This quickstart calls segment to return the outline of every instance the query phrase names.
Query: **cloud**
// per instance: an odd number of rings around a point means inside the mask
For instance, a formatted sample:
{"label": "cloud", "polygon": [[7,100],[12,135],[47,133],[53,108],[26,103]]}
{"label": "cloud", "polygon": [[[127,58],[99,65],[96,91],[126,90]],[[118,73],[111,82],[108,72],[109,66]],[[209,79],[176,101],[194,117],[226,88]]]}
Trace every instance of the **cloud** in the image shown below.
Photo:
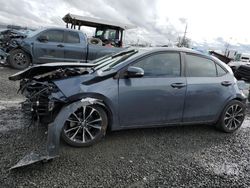
{"label": "cloud", "polygon": [[[0,22],[7,24],[13,24],[33,27],[58,26],[64,27],[65,23],[62,21],[62,17],[69,12],[75,14],[85,16],[89,16],[112,20],[124,23],[131,23],[137,26],[137,29],[128,30],[125,37],[127,41],[138,42],[146,42],[154,44],[165,44],[176,42],[178,37],[183,35],[186,23],[188,23],[188,31],[187,36],[191,38],[195,44],[207,46],[211,44],[215,46],[223,46],[224,41],[232,36],[235,38],[235,41],[231,41],[233,47],[241,45],[240,49],[248,49],[249,44],[248,34],[250,29],[244,25],[244,29],[240,28],[232,27],[232,23],[239,23],[233,22],[227,17],[229,17],[236,21],[235,15],[242,24],[245,17],[240,16],[240,12],[231,15],[227,12],[224,14],[222,10],[207,1],[203,3],[196,3],[197,7],[193,7],[195,0],[185,1],[177,0],[175,1],[167,0],[105,0],[38,0],[34,1],[30,0],[7,0],[1,2],[0,11]],[[233,5],[230,4],[230,9],[235,10]],[[225,5],[221,1],[220,6]],[[91,32],[87,28],[86,33]],[[213,9],[222,11],[212,11]],[[205,4],[208,8],[204,9]],[[226,16],[226,20],[225,18],[220,16]]]}
{"label": "cloud", "polygon": [[125,23],[131,23],[137,26],[137,28],[133,30],[127,31],[126,38],[129,41],[137,41],[138,38],[140,42],[146,42],[158,44],[164,44],[174,40],[176,40],[178,31],[168,20],[163,24],[159,22],[159,18],[157,14],[156,5],[155,1],[145,0],[138,1],[130,0],[123,1],[111,0],[61,0],[63,1],[57,0],[52,1],[44,0],[37,1],[21,0],[9,0],[7,1],[3,1],[0,8],[0,21],[7,24],[13,24],[34,27],[40,27],[56,25],[60,26],[64,26],[64,23],[61,19],[64,15],[70,12],[71,13],[77,14],[85,16],[90,16]]}
{"label": "cloud", "polygon": [[[82,7],[80,9],[94,17],[97,17],[109,20],[112,20],[125,23],[131,23],[137,26],[137,29],[129,31],[127,31],[127,36],[130,41],[139,39],[141,42],[143,41],[151,43],[159,43],[163,44],[168,43],[169,40],[176,40],[177,36],[177,31],[174,26],[170,23],[160,24],[158,22],[157,9],[156,11],[155,1],[147,0],[136,1],[132,0],[121,1],[113,0],[98,0],[94,1],[88,0],[83,1],[79,0],[72,1],[70,0],[64,0],[68,5],[76,8]],[[137,34],[140,33],[140,36]]]}

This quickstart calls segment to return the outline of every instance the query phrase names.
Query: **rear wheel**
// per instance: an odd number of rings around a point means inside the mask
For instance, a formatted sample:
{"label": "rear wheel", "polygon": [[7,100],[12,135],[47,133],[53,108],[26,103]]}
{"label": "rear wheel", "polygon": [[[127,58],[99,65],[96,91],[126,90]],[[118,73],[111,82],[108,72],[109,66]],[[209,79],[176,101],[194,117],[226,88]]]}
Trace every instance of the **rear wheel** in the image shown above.
{"label": "rear wheel", "polygon": [[83,106],[77,109],[76,111],[69,115],[64,124],[64,126],[62,132],[62,137],[66,143],[67,142],[70,145],[80,147],[88,146],[92,145],[98,141],[105,135],[107,128],[108,124],[108,120],[107,115],[104,109],[97,105],[92,105],[90,106]]}
{"label": "rear wheel", "polygon": [[227,133],[230,133],[235,131],[242,125],[243,121],[244,121],[246,108],[244,104],[239,101],[234,100],[230,102],[229,103],[224,110],[216,126],[221,130]]}
{"label": "rear wheel", "polygon": [[28,54],[22,50],[20,49],[16,49],[10,52],[9,60],[8,58],[10,66],[16,69],[22,70],[28,67],[31,63],[31,59],[29,55],[30,54]]}

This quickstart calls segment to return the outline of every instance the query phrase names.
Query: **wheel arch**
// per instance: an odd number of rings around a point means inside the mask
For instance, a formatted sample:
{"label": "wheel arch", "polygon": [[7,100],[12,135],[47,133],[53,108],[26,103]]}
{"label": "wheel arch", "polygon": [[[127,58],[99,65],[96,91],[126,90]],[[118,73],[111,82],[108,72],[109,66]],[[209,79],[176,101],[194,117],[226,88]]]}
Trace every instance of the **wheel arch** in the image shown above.
{"label": "wheel arch", "polygon": [[218,122],[220,118],[222,113],[223,113],[223,111],[230,102],[234,100],[244,103],[246,103],[246,98],[242,98],[244,97],[238,95],[231,97],[227,100],[226,101],[222,106],[219,113],[218,114],[216,118],[215,123],[217,123]]}
{"label": "wheel arch", "polygon": [[[21,50],[25,52],[29,57],[31,61],[31,64],[33,64],[33,57],[31,53],[27,50],[21,47],[22,46],[18,46],[14,48],[8,51],[10,52],[7,53],[10,53],[15,50]],[[8,62],[9,60],[9,55],[7,58]]]}
{"label": "wheel arch", "polygon": [[110,99],[109,99],[105,96],[101,94],[97,93],[80,93],[69,97],[67,101],[67,104],[72,103],[76,101],[78,101],[82,99],[90,97],[91,98],[97,99],[101,101],[102,101],[103,105],[99,104],[95,104],[100,106],[106,111],[108,118],[108,130],[111,130],[114,122],[115,120],[114,116],[115,112],[114,107]]}

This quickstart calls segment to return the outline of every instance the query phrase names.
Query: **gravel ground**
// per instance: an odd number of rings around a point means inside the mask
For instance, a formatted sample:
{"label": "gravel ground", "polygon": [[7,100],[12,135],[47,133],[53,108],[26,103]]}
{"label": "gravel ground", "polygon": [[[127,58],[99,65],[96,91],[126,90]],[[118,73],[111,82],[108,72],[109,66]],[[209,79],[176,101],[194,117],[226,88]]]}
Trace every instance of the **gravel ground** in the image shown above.
{"label": "gravel ground", "polygon": [[24,99],[16,93],[18,84],[7,80],[8,76],[16,71],[6,68],[0,68],[0,154],[1,158],[0,163],[0,187],[250,187],[250,115],[248,115],[242,128],[233,134],[227,134],[219,132],[212,126],[185,126],[161,128],[132,130],[108,133],[104,140],[94,146],[86,148],[73,148],[68,146],[62,142],[61,145],[60,157],[46,164],[37,164],[12,171],[7,170],[13,165],[24,155],[33,150],[37,150],[45,146],[46,137],[42,128],[37,128],[24,129],[29,123],[29,116],[21,114],[19,102]]}

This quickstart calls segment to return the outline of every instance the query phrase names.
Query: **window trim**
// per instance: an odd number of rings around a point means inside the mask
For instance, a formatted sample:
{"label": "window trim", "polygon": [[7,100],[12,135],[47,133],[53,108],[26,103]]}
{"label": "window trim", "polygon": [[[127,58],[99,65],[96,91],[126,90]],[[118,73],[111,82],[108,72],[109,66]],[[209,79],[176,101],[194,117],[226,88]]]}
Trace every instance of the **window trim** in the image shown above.
{"label": "window trim", "polygon": [[180,58],[179,57],[180,61],[180,75],[178,76],[155,76],[157,75],[153,76],[144,76],[141,78],[178,78],[183,77],[183,54],[179,51],[160,51],[158,52],[154,52],[141,57],[140,57],[127,65],[118,72],[120,72],[119,75],[120,75],[119,77],[120,79],[125,78],[124,75],[124,74],[129,66],[132,66],[138,62],[146,58],[159,54],[173,53],[178,54]]}
{"label": "window trim", "polygon": [[[224,69],[225,68],[219,65],[219,64],[215,62],[216,65],[217,77],[221,77],[225,76],[228,72],[228,71]],[[218,66],[223,70],[226,72],[224,74],[219,76],[218,73]]]}
{"label": "window trim", "polygon": [[[213,59],[201,54],[197,54],[189,52],[184,52],[184,60],[183,58],[184,62],[183,60],[184,64],[184,73],[185,77],[190,78],[191,76],[188,76],[187,73],[187,55],[190,55],[206,59],[212,61],[215,65],[216,72],[216,76],[215,77],[211,77],[210,75],[210,77],[206,76],[207,77],[203,76],[205,77],[194,77],[192,76],[194,78],[213,78],[222,77],[228,73],[228,71],[218,63],[215,61]],[[225,72],[225,74],[220,76],[218,75],[218,71],[217,66],[221,66],[219,67],[222,68]]]}

